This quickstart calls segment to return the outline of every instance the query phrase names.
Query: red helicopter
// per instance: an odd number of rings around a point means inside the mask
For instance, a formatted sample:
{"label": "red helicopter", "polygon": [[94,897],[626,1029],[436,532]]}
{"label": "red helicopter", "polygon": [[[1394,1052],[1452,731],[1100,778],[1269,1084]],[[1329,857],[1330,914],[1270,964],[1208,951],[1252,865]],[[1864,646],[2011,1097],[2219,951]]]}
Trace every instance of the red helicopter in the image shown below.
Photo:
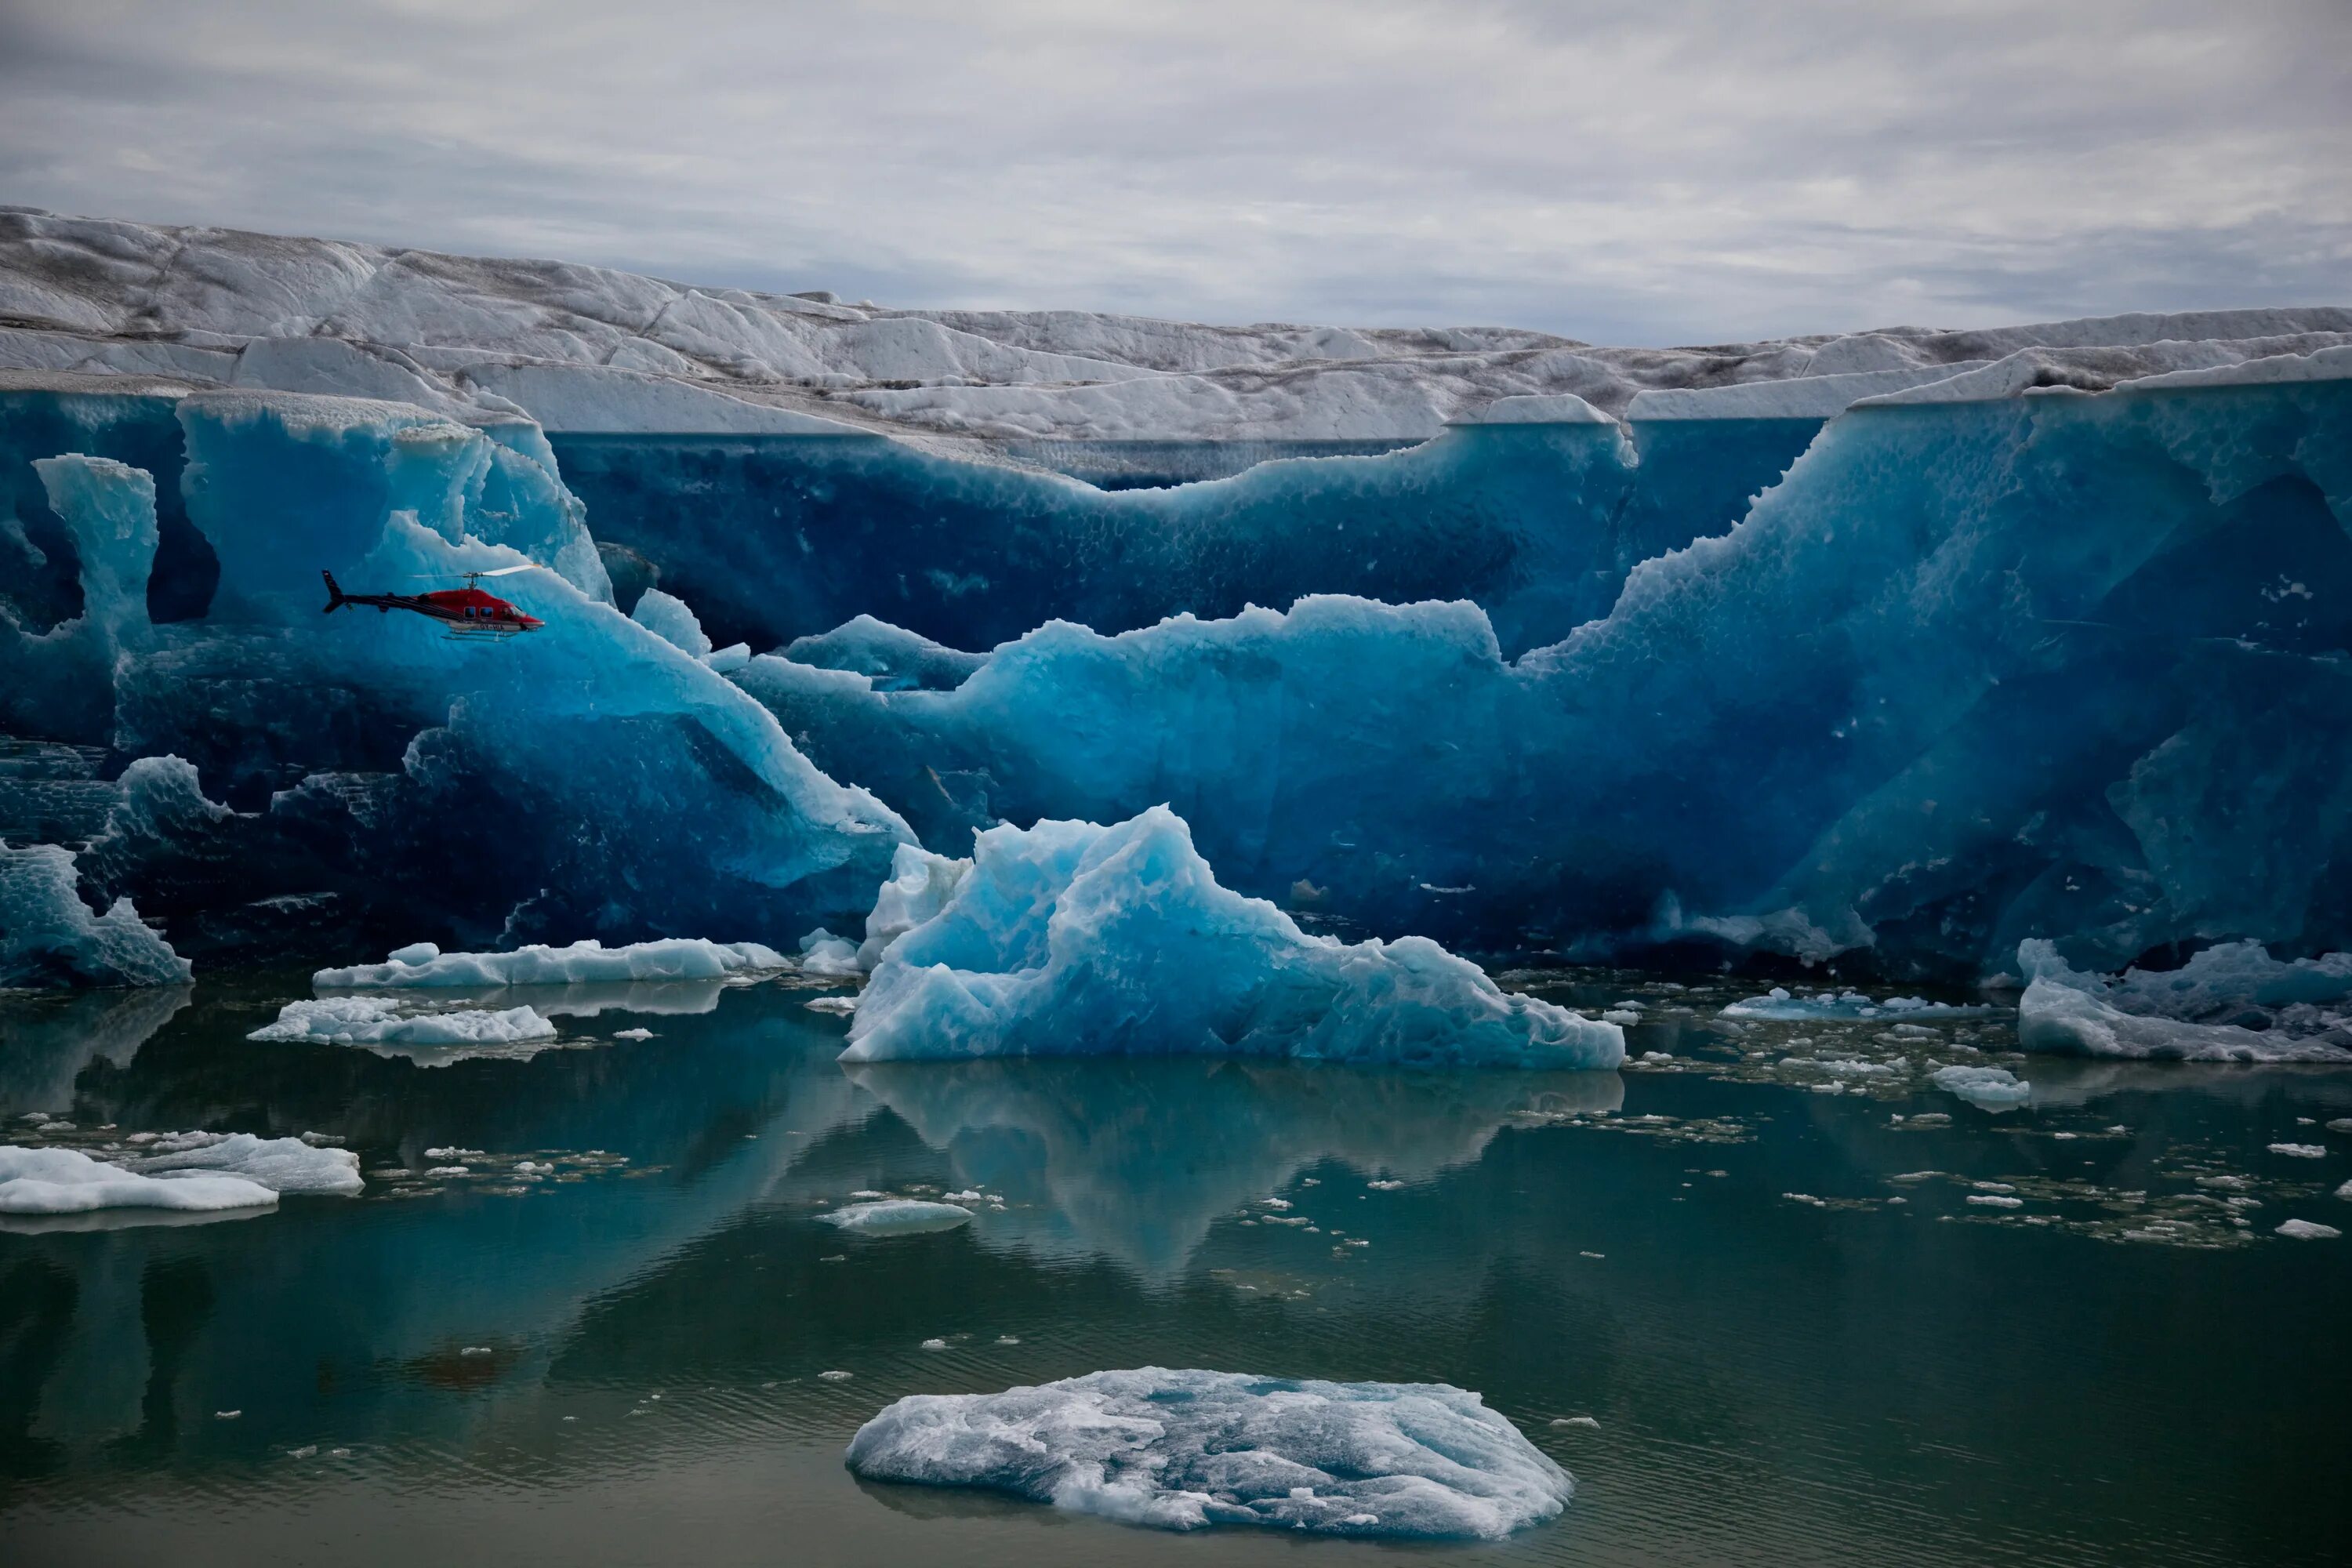
{"label": "red helicopter", "polygon": [[501,639],[543,627],[544,621],[522,612],[509,602],[479,589],[478,581],[534,569],[529,564],[459,574],[467,581],[465,588],[439,590],[419,595],[348,595],[341,590],[331,572],[321,572],[330,598],[321,613],[331,613],[342,607],[372,605],[383,613],[395,608],[415,612],[442,623],[452,637]]}

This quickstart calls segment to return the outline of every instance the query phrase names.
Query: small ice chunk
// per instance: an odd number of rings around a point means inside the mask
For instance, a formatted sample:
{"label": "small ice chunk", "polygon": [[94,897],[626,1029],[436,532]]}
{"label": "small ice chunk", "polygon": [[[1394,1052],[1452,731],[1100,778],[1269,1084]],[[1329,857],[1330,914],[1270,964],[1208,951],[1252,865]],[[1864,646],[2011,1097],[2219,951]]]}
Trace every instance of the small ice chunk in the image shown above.
{"label": "small ice chunk", "polygon": [[2268,1151],[2273,1153],[2301,1158],[2325,1158],[2326,1151],[2324,1145],[2289,1142],[2272,1142],[2267,1145]]}
{"label": "small ice chunk", "polygon": [[642,1026],[615,1031],[613,1037],[616,1039],[640,1041],[655,1037],[654,1031]]}
{"label": "small ice chunk", "polygon": [[336,1044],[389,1044],[431,1046],[499,1045],[555,1038],[554,1026],[528,1005],[495,1011],[475,1009],[405,1014],[392,1001],[377,997],[346,996],[286,1003],[277,1021],[247,1036],[256,1041],[308,1041]]}
{"label": "small ice chunk", "polygon": [[839,1370],[825,1370],[815,1374],[822,1380],[835,1382],[849,1380],[854,1374],[846,1371]]}
{"label": "small ice chunk", "polygon": [[864,973],[859,961],[857,944],[835,936],[824,927],[818,927],[799,940],[800,967],[804,973],[831,976],[846,976]]}
{"label": "small ice chunk", "polygon": [[2340,1237],[2342,1231],[2336,1227],[2296,1218],[2285,1221],[2276,1227],[2276,1234],[2294,1239],[2333,1239]]}
{"label": "small ice chunk", "polygon": [[233,1420],[240,1418],[242,1415],[242,1409],[233,1409],[215,1411],[215,1418],[218,1420]]}
{"label": "small ice chunk", "polygon": [[934,1337],[921,1341],[920,1349],[929,1352],[943,1352],[949,1348],[948,1341],[943,1338]]}
{"label": "small ice chunk", "polygon": [[972,1211],[959,1205],[905,1199],[887,1199],[879,1201],[855,1203],[815,1217],[847,1231],[867,1236],[908,1235],[950,1229],[967,1223],[973,1216]]}
{"label": "small ice chunk", "polygon": [[1971,1193],[1966,1199],[1967,1203],[1973,1205],[2011,1208],[2022,1206],[2023,1200],[2014,1196],[1998,1194]]}
{"label": "small ice chunk", "polygon": [[1225,1523],[1408,1539],[1496,1539],[1558,1514],[1573,1493],[1573,1480],[1476,1394],[1444,1384],[1339,1384],[1212,1372],[1147,1369],[1108,1372],[991,1394],[915,1395],[895,1402],[861,1428],[848,1448],[848,1467],[864,1479],[984,1488],[1132,1524],[1182,1531]]}
{"label": "small ice chunk", "polygon": [[1601,1426],[1597,1419],[1589,1415],[1578,1415],[1580,1416],[1554,1418],[1549,1424],[1554,1427],[1577,1427],[1598,1430]]}
{"label": "small ice chunk", "polygon": [[2031,1085],[2002,1068],[1948,1066],[1938,1068],[1929,1075],[1930,1081],[1937,1087],[1983,1108],[2007,1108],[2023,1103],[2031,1097]]}

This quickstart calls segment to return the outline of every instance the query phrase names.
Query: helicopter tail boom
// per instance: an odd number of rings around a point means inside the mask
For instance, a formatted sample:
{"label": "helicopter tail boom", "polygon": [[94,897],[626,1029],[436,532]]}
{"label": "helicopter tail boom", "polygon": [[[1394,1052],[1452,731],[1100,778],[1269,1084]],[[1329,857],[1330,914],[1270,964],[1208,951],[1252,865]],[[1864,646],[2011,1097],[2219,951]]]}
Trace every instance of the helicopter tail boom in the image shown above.
{"label": "helicopter tail boom", "polygon": [[323,606],[322,613],[331,613],[344,606],[349,601],[337,584],[331,572],[322,571],[322,576],[329,596],[328,603]]}

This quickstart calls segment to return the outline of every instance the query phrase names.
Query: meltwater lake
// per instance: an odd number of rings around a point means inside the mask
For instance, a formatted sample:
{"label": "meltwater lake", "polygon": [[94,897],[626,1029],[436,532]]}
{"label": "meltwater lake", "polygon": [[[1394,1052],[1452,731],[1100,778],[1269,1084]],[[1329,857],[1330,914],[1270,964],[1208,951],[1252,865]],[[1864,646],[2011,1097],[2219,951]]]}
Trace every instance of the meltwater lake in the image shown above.
{"label": "meltwater lake", "polygon": [[[535,998],[561,1037],[527,1057],[247,1040],[306,980],[247,974],[179,989],[5,1001],[10,1141],[100,1151],[141,1132],[201,1128],[343,1140],[367,1182],[358,1198],[292,1195],[251,1217],[17,1221],[0,1238],[0,1541],[8,1563],[2281,1563],[2338,1561],[2352,1524],[2344,1426],[2352,1405],[2352,1243],[2278,1235],[2290,1218],[2343,1227],[2352,1210],[2352,1068],[2099,1064],[2012,1057],[2013,1020],[1738,1022],[1719,1010],[1757,986],[1584,970],[1503,976],[1561,1004],[1638,1013],[1622,1072],[1436,1072],[1171,1059],[837,1065],[845,1030],[804,980],[581,988]],[[852,1433],[904,1394],[989,1392],[1115,1367],[1160,1365],[1353,1381],[1444,1382],[1477,1391],[1577,1481],[1565,1512],[1498,1545],[1381,1545],[1241,1528],[1173,1535],[975,1492],[860,1483],[842,1463]],[[959,1197],[975,1216],[958,1229],[882,1238],[847,1235],[816,1216],[859,1196]],[[1927,1084],[1929,1061],[2004,1063],[2033,1085],[2024,1105],[1987,1110]]]}

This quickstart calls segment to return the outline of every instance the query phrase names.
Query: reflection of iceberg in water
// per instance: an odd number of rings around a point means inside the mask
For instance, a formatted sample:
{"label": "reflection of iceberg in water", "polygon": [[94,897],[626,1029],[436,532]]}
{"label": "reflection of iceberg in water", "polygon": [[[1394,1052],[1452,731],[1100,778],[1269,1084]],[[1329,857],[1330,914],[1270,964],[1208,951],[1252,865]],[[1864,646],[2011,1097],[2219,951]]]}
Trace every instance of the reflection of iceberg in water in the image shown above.
{"label": "reflection of iceberg in water", "polygon": [[0,1000],[0,1019],[5,1019],[5,1049],[0,1049],[0,1114],[12,1116],[33,1110],[62,1112],[71,1109],[74,1082],[83,1068],[99,1058],[125,1067],[149,1037],[189,1003],[193,987],[182,984],[90,992],[63,996],[9,997]]}
{"label": "reflection of iceberg in water", "polygon": [[2039,1110],[2084,1106],[2113,1095],[2160,1092],[2190,1092],[2251,1108],[2277,1096],[2333,1107],[2337,1097],[2329,1092],[2352,1079],[2352,1067],[2332,1064],[2280,1064],[2255,1066],[2242,1064],[2061,1058],[2036,1058],[2029,1070],[2032,1080],[2031,1104]]}
{"label": "reflection of iceberg in water", "polygon": [[[167,1227],[14,1238],[0,1258],[0,1299],[26,1300],[47,1351],[30,1370],[29,1416],[35,1433],[78,1449],[102,1443],[142,1463],[235,1452],[315,1402],[328,1381],[339,1385],[334,1437],[356,1442],[395,1430],[467,1433],[540,1394],[545,1365],[582,1309],[772,1196],[809,1147],[871,1113],[871,1102],[835,1067],[835,1032],[747,1012],[713,1020],[707,1035],[679,1048],[478,1063],[475,1088],[432,1074],[393,1106],[358,1104],[355,1120],[383,1114],[421,1136],[503,1150],[596,1145],[628,1153],[644,1178],[602,1177],[509,1198],[460,1194],[404,1202],[290,1199],[258,1223],[192,1231]],[[142,1083],[130,1103],[203,1094],[212,1082],[201,1059],[187,1085]],[[90,1404],[91,1367],[110,1367],[110,1397]],[[223,1408],[246,1412],[233,1427],[211,1420]]]}
{"label": "reflection of iceberg in water", "polygon": [[1613,1110],[1622,1102],[1622,1079],[1613,1072],[1389,1072],[1291,1063],[1124,1058],[868,1065],[854,1070],[854,1079],[950,1158],[964,1183],[1005,1195],[1016,1207],[990,1220],[984,1239],[1012,1239],[1036,1249],[1107,1256],[1150,1277],[1180,1270],[1219,1215],[1288,1184],[1301,1171],[1331,1159],[1370,1174],[1420,1180],[1476,1159],[1507,1114],[1519,1110]]}

